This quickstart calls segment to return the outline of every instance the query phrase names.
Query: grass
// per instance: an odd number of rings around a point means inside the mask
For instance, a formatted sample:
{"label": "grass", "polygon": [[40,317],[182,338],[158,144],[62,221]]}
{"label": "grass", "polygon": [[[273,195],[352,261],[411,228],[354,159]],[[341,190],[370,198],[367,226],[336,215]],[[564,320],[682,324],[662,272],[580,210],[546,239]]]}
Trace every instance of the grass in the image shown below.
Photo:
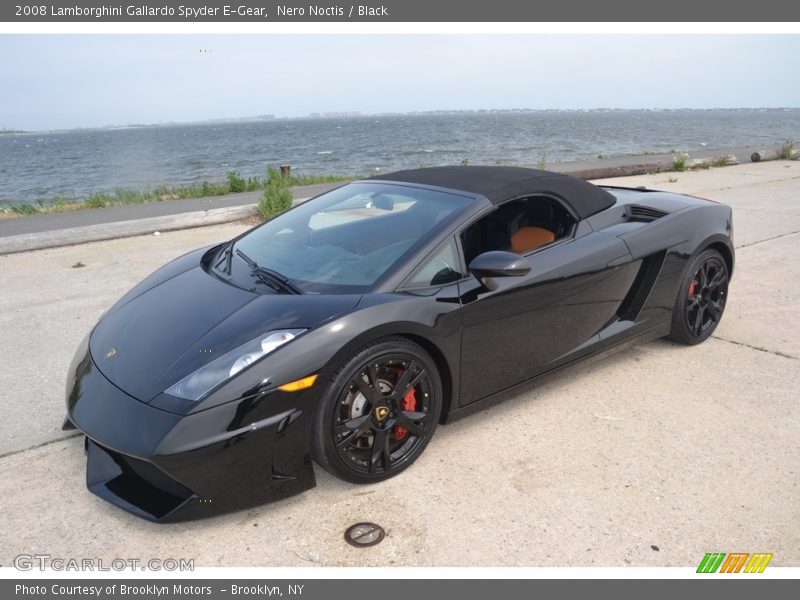
{"label": "grass", "polygon": [[688,153],[683,151],[673,155],[673,169],[676,171],[682,172],[687,170],[687,165]]}
{"label": "grass", "polygon": [[[109,206],[157,202],[178,199],[200,198],[267,189],[270,175],[264,178],[256,177],[243,178],[236,170],[228,171],[225,183],[214,183],[206,181],[201,183],[181,186],[173,186],[161,185],[149,190],[140,191],[118,188],[111,191],[94,192],[83,198],[68,198],[59,194],[49,198],[41,198],[29,203],[18,202],[0,205],[0,211],[10,212],[22,216],[63,212],[92,208],[101,208]],[[355,176],[327,174],[322,175],[306,174],[299,174],[283,178],[288,187],[353,180]]]}
{"label": "grass", "polygon": [[42,210],[34,204],[27,204],[21,203],[19,204],[14,204],[10,206],[10,210],[15,213],[21,215],[31,215],[38,214]]}
{"label": "grass", "polygon": [[259,212],[263,219],[267,220],[287,210],[291,207],[293,196],[292,198],[290,177],[284,176],[280,172],[273,168],[268,168],[268,174],[267,181],[263,197],[258,206]]}
{"label": "grass", "polygon": [[242,178],[238,172],[233,170],[227,172],[227,180],[229,191],[232,193],[239,193],[244,192],[247,186],[247,182]]}
{"label": "grass", "polygon": [[358,177],[353,176],[331,175],[313,175],[299,174],[288,176],[289,186],[301,186],[325,183],[332,183],[344,181],[349,181]]}
{"label": "grass", "polygon": [[785,141],[780,150],[779,158],[783,160],[800,160],[800,152],[795,150],[795,143],[793,139],[790,139]]}
{"label": "grass", "polygon": [[730,155],[722,155],[714,158],[711,166],[718,167],[723,167],[731,165],[733,162],[731,159]]}

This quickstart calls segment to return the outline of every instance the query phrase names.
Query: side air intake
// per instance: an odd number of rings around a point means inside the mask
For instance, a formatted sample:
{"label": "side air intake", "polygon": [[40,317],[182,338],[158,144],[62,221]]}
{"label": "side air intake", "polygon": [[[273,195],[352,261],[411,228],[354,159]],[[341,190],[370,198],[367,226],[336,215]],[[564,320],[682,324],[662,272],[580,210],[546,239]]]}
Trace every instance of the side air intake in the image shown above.
{"label": "side air intake", "polygon": [[666,255],[666,251],[661,251],[643,258],[639,270],[632,286],[622,303],[617,313],[622,320],[635,321],[644,306],[657,279]]}
{"label": "side air intake", "polygon": [[668,213],[664,211],[650,207],[639,205],[626,205],[627,216],[629,221],[644,222],[650,222],[666,216]]}

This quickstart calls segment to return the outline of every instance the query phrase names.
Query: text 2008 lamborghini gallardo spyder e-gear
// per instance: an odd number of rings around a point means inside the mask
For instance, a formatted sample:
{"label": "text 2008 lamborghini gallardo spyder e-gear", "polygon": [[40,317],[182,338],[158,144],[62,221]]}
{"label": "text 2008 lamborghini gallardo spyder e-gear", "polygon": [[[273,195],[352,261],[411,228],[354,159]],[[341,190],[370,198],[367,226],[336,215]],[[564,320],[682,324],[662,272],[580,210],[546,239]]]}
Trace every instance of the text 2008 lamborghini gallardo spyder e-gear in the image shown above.
{"label": "text 2008 lamborghini gallardo spyder e-gear", "polygon": [[301,492],[315,484],[312,461],[345,480],[369,484],[398,474],[418,459],[439,424],[485,406],[515,387],[622,343],[666,336],[691,345],[709,338],[722,317],[734,261],[731,208],[708,200],[658,191],[595,186],[574,177],[523,168],[465,166],[410,170],[349,184],[307,201],[227,243],[189,253],[156,271],[120,299],[102,318],[78,350],[68,375],[66,427],[76,427],[86,434],[87,484],[92,492],[137,515],[156,521],[184,519],[256,504]]}

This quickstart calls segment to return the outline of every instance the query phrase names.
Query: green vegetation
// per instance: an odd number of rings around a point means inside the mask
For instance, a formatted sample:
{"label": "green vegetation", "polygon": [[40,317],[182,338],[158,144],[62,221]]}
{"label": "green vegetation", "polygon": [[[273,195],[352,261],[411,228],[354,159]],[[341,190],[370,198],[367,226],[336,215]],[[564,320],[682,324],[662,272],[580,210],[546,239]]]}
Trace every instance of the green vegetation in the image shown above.
{"label": "green vegetation", "polygon": [[795,143],[793,139],[790,139],[785,141],[781,148],[779,156],[783,160],[800,160],[800,153],[795,150]]}
{"label": "green vegetation", "polygon": [[288,176],[288,179],[290,186],[301,186],[328,183],[332,183],[346,181],[350,181],[357,178],[356,176],[330,175],[313,175],[300,174]]}
{"label": "green vegetation", "polygon": [[688,153],[684,151],[678,153],[673,155],[673,167],[675,171],[683,172],[687,170],[687,166],[686,162],[688,158]]}
{"label": "green vegetation", "polygon": [[237,171],[232,170],[227,172],[227,179],[229,191],[232,193],[240,193],[246,190],[246,182],[240,175]]}
{"label": "green vegetation", "polygon": [[723,167],[728,166],[732,164],[731,155],[722,155],[714,158],[712,162],[712,166],[717,167]]}
{"label": "green vegetation", "polygon": [[258,206],[259,214],[266,220],[271,218],[291,207],[292,201],[291,185],[290,178],[282,175],[279,171],[270,167],[268,171],[267,181],[263,197]]}
{"label": "green vegetation", "polygon": [[[51,198],[40,198],[31,203],[11,203],[0,206],[0,211],[11,212],[22,216],[69,211],[118,205],[165,201],[179,199],[200,198],[267,189],[269,178],[251,177],[245,180],[236,170],[228,171],[225,183],[212,183],[207,181],[197,184],[178,186],[161,185],[149,190],[139,191],[118,188],[112,191],[95,192],[83,198],[68,198],[59,194]],[[333,175],[329,174],[321,175],[300,174],[282,178],[289,187],[352,180],[355,176]]]}
{"label": "green vegetation", "polygon": [[461,162],[461,165],[464,166],[468,166],[469,164],[469,160],[468,158],[464,158]]}
{"label": "green vegetation", "polygon": [[536,167],[541,170],[544,170],[546,166],[546,151],[542,150],[540,157],[536,164]]}
{"label": "green vegetation", "polygon": [[37,214],[42,211],[41,207],[35,204],[27,204],[21,203],[9,206],[10,211],[15,213],[19,215],[33,215]]}

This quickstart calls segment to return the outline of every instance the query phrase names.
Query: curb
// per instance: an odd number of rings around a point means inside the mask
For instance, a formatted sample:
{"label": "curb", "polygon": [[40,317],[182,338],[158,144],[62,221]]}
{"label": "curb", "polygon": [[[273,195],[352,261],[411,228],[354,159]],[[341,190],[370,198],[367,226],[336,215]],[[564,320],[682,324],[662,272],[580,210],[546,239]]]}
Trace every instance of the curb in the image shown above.
{"label": "curb", "polygon": [[[258,212],[256,203],[233,207],[229,207],[169,215],[57,230],[0,237],[0,255],[82,244],[92,242],[151,234],[155,232],[180,230],[227,223],[255,216]],[[309,197],[293,199],[293,205],[307,201]]]}
{"label": "curb", "polygon": [[172,215],[124,221],[95,225],[11,236],[0,238],[0,254],[8,254],[73,245],[91,242],[150,234],[157,231],[168,231],[206,226],[234,221],[253,216],[257,213],[256,204],[237,207],[230,207]]}
{"label": "curb", "polygon": [[603,179],[629,176],[642,175],[660,172],[671,166],[667,163],[651,162],[653,163],[644,163],[618,166],[614,167],[604,167],[585,169],[562,171],[557,172],[587,180]]}

